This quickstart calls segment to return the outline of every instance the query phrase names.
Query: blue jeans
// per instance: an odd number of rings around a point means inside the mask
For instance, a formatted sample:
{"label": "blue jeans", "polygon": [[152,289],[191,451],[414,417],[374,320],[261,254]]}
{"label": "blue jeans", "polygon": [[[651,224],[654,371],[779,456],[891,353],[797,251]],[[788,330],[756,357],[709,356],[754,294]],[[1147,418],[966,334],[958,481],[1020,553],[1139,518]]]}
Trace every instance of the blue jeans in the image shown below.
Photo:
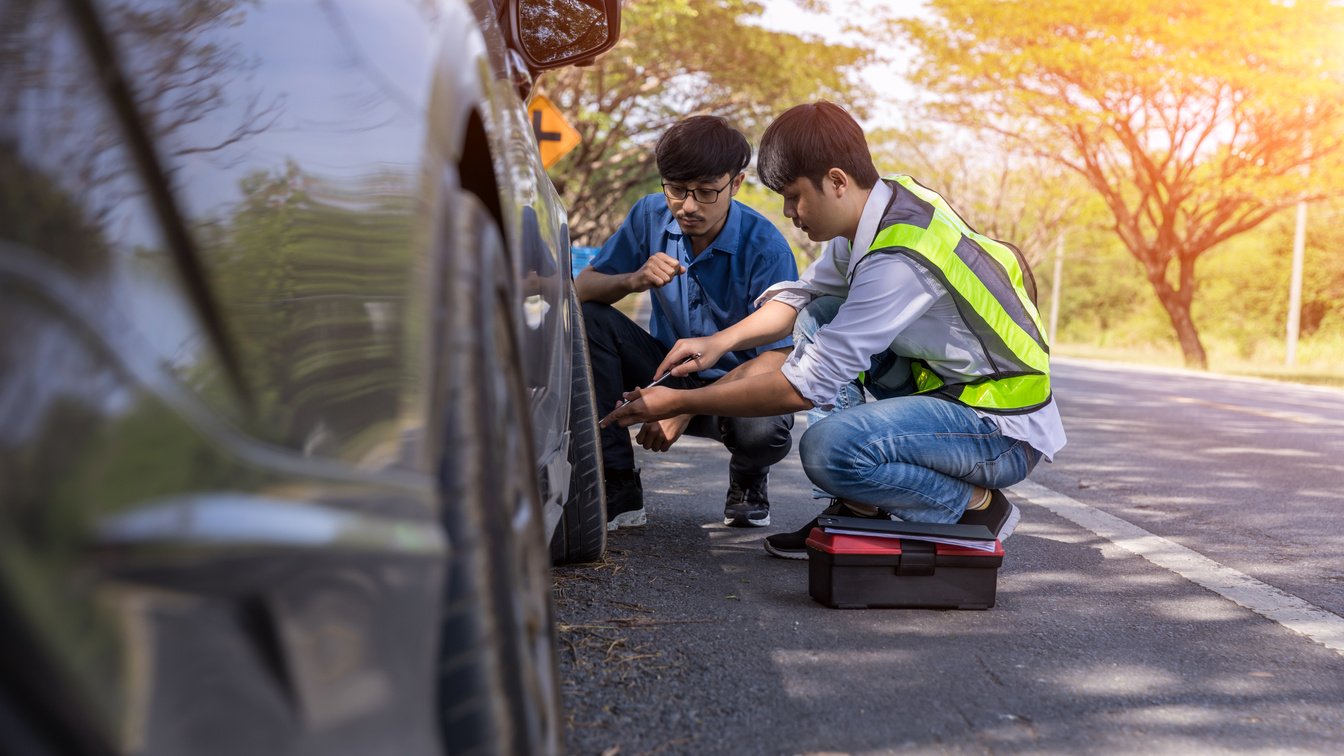
{"label": "blue jeans", "polygon": [[[845,387],[833,408],[808,411],[808,427],[799,444],[803,469],[815,486],[827,495],[875,506],[908,522],[955,523],[962,515],[975,486],[994,489],[1008,487],[1025,479],[1041,456],[1025,442],[1003,436],[995,424],[962,404],[931,396],[914,396],[908,360],[888,351],[875,356],[863,382],[876,401],[867,402],[857,380]],[[795,347],[811,344],[817,331],[833,319],[844,299],[830,296],[817,299],[799,314],[794,331]]]}

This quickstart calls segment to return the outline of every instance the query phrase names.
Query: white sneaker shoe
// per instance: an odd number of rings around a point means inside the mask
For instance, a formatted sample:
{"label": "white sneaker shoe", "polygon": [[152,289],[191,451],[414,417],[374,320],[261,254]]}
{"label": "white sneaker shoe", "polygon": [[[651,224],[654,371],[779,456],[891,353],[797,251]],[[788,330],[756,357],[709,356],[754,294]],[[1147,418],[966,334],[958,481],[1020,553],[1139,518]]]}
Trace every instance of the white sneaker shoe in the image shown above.
{"label": "white sneaker shoe", "polygon": [[647,521],[645,508],[641,508],[620,513],[612,517],[607,523],[607,531],[615,531],[621,528],[641,527],[646,525]]}

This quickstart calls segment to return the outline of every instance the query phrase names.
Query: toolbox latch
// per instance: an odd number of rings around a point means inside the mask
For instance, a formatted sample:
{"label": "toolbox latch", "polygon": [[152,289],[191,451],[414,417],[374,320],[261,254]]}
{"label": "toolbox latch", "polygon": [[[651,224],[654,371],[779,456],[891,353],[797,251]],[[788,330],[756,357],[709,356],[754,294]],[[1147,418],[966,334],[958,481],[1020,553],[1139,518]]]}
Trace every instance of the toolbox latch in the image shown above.
{"label": "toolbox latch", "polygon": [[933,575],[935,571],[936,545],[930,542],[901,539],[901,556],[896,568],[896,574],[900,576],[926,576]]}

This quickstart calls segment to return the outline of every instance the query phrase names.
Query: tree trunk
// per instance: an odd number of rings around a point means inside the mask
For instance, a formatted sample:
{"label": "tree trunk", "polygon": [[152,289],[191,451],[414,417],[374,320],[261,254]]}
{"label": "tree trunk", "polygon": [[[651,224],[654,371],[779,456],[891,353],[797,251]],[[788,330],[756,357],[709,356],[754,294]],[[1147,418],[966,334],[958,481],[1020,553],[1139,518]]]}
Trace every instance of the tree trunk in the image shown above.
{"label": "tree trunk", "polygon": [[1191,316],[1191,298],[1181,291],[1173,289],[1164,281],[1152,282],[1160,302],[1164,308],[1175,331],[1182,350],[1185,366],[1193,369],[1208,370],[1207,357],[1196,326]]}

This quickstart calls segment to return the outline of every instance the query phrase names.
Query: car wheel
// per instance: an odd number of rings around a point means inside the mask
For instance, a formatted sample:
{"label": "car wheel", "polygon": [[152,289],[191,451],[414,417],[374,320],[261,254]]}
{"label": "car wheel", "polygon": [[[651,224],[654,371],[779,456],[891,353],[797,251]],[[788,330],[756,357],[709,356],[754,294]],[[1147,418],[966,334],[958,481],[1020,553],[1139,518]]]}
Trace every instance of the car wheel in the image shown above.
{"label": "car wheel", "polygon": [[571,321],[572,391],[569,420],[571,438],[568,455],[571,468],[570,487],[560,520],[551,538],[551,556],[555,564],[601,561],[605,553],[607,533],[606,520],[605,486],[602,474],[601,442],[598,428],[588,343],[581,309],[572,286],[568,296]]}
{"label": "car wheel", "polygon": [[453,552],[449,568],[438,693],[444,743],[448,753],[557,753],[562,739],[549,560],[544,535],[527,401],[520,370],[509,271],[499,230],[483,205],[469,194],[461,195],[462,221],[455,230],[453,263],[445,295],[448,387],[454,398],[449,401],[443,465],[445,523]]}

